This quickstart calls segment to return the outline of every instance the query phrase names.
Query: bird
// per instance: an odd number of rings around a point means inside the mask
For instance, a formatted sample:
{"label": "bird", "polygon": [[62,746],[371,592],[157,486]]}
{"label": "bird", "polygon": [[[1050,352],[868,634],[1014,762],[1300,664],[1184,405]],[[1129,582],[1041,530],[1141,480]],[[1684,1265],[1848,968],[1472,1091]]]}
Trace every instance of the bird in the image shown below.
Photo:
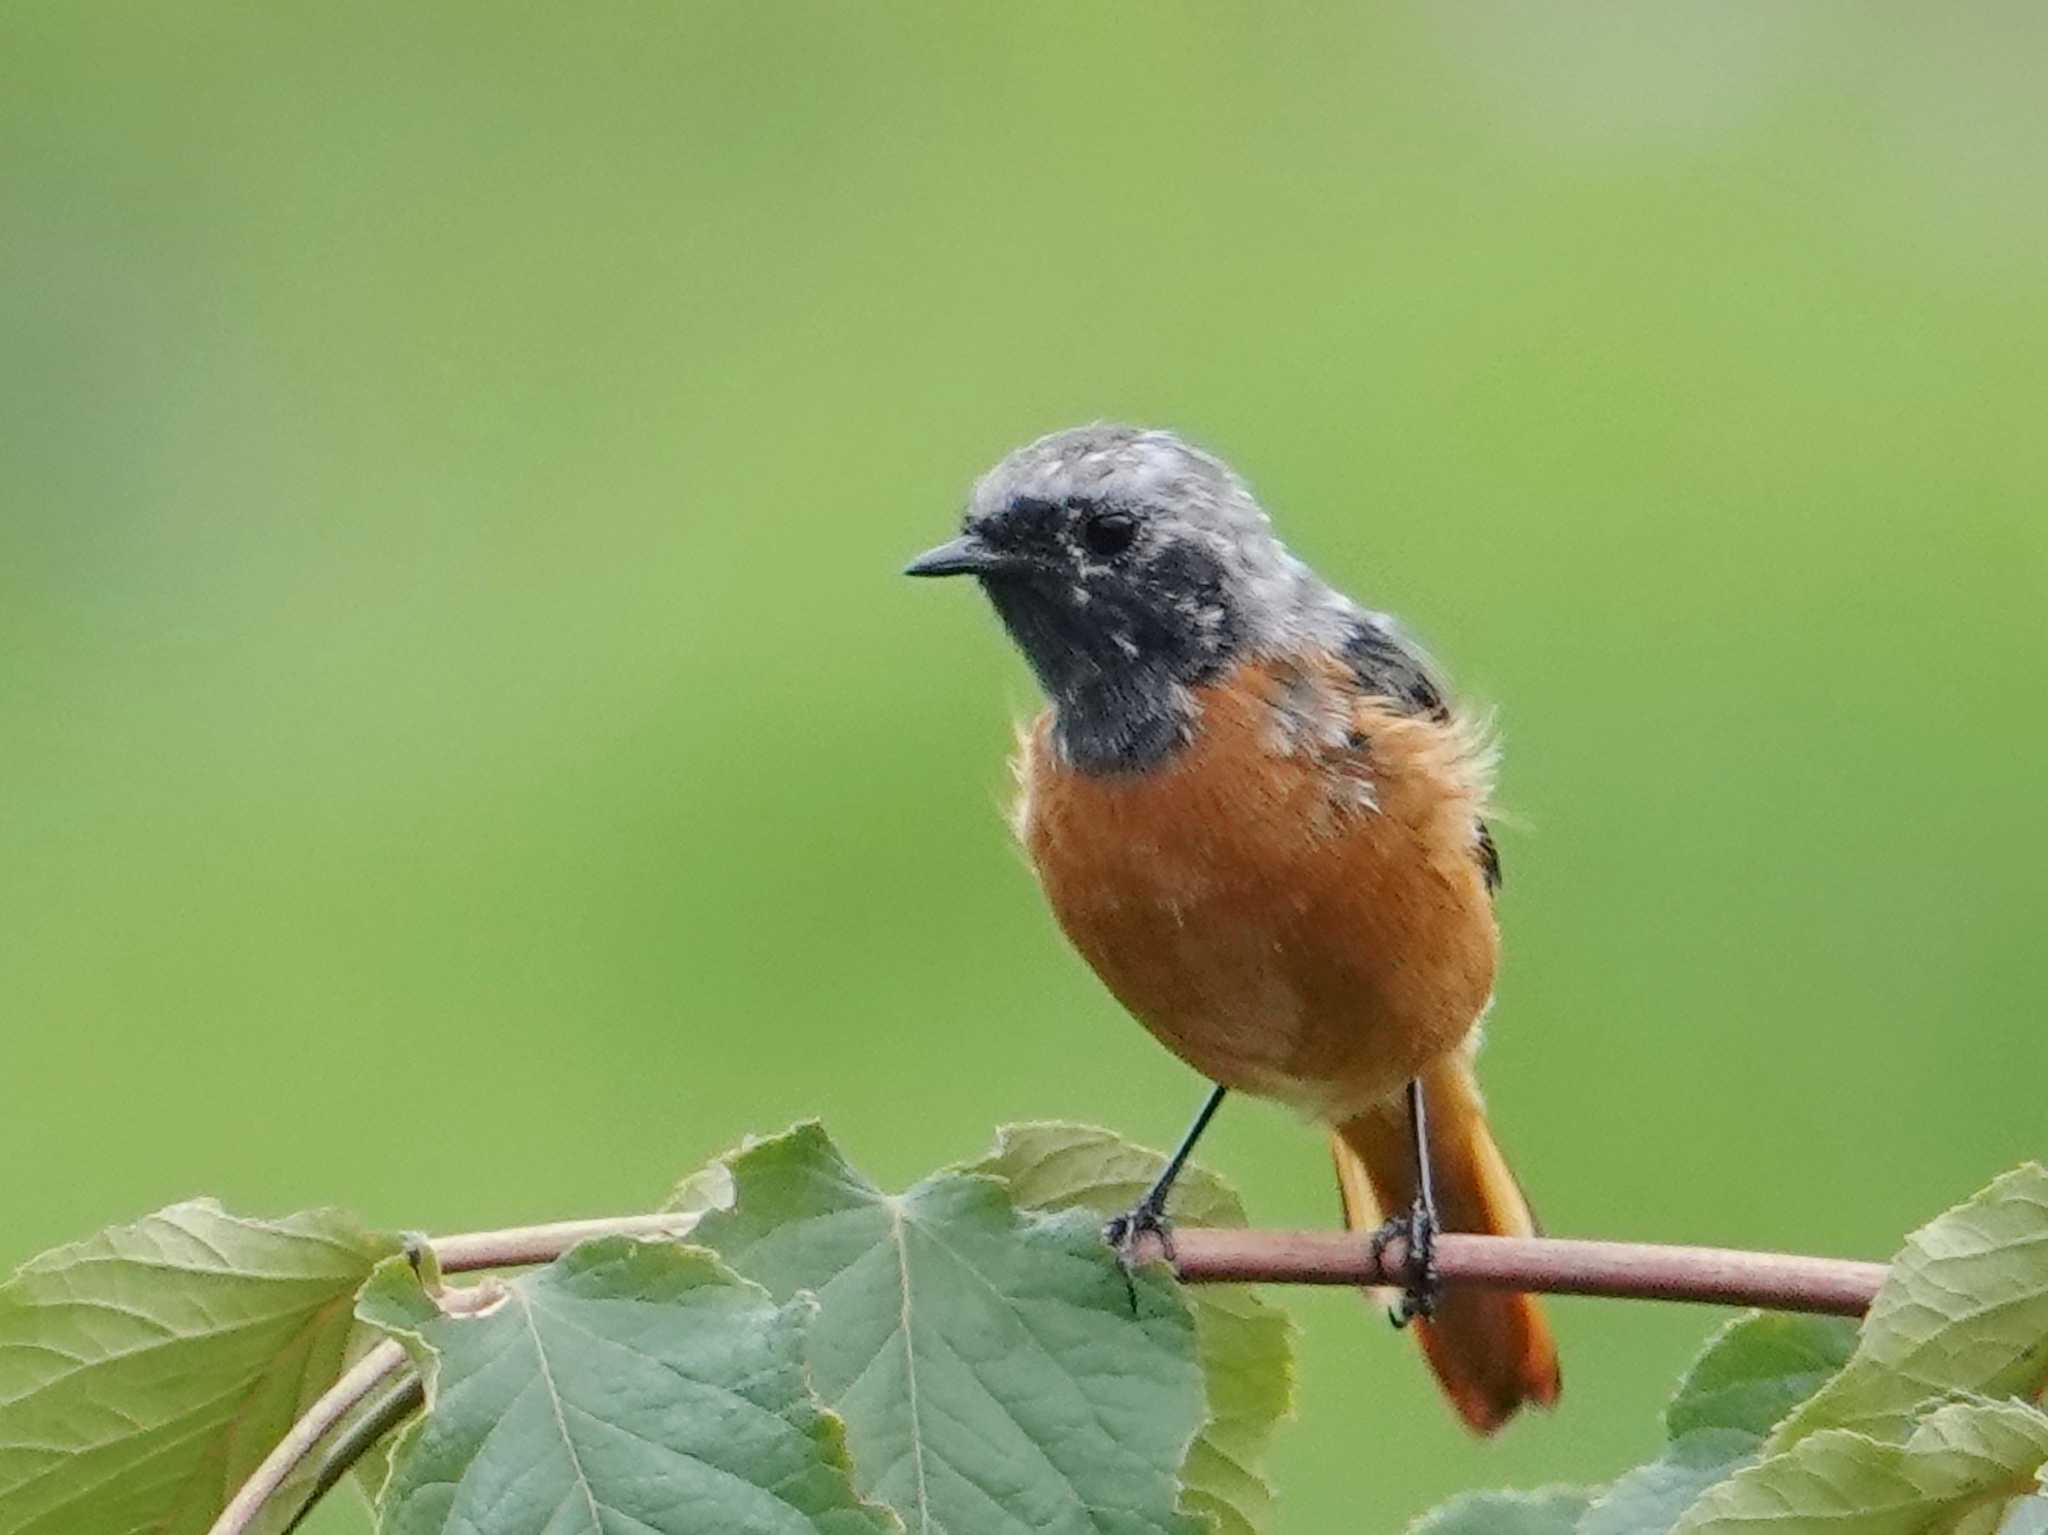
{"label": "bird", "polygon": [[1393,619],[1343,596],[1282,543],[1248,483],[1219,458],[1165,429],[1099,422],[1046,435],[1010,453],[973,484],[958,536],[909,562],[908,576],[974,578],[1035,676],[1047,706],[1020,734],[1013,826],[1060,930],[1123,1008],[1212,1087],[1153,1189],[1107,1232],[1125,1251],[1148,1229],[1170,1242],[1170,1187],[1229,1091],[1281,1101],[1329,1129],[1344,1220],[1382,1252],[1396,1235],[1408,1243],[1395,1325],[1411,1322],[1446,1399],[1474,1432],[1493,1433],[1525,1405],[1551,1406],[1561,1390],[1556,1344],[1536,1300],[1527,1294],[1439,1286],[1429,1254],[1437,1230],[1532,1236],[1536,1220],[1491,1131],[1472,1066],[1497,967],[1500,855],[1487,823],[1496,758],[1484,723],[1455,704],[1440,669]]}

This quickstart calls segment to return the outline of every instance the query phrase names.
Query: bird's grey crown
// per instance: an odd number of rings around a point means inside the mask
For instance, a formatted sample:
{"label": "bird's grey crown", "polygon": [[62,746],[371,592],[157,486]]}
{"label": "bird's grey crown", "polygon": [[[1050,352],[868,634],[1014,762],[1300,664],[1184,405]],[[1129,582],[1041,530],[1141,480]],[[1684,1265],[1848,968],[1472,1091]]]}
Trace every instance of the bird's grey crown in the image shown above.
{"label": "bird's grey crown", "polygon": [[1268,520],[1243,481],[1227,465],[1168,431],[1111,423],[1096,423],[1049,434],[1010,453],[978,481],[969,507],[969,523],[1003,510],[1020,497],[1062,503],[1077,497],[1139,502],[1182,511],[1191,518],[1269,531]]}
{"label": "bird's grey crown", "polygon": [[1345,636],[1359,621],[1385,622],[1326,585],[1280,541],[1246,481],[1221,460],[1167,430],[1112,423],[1096,423],[1049,434],[1010,453],[977,482],[964,520],[967,531],[1000,519],[1020,503],[1069,504],[1078,501],[1125,508],[1166,521],[1170,536],[1188,540],[1217,562],[1243,630],[1242,642],[1251,652],[1278,654],[1316,645],[1341,649]]}

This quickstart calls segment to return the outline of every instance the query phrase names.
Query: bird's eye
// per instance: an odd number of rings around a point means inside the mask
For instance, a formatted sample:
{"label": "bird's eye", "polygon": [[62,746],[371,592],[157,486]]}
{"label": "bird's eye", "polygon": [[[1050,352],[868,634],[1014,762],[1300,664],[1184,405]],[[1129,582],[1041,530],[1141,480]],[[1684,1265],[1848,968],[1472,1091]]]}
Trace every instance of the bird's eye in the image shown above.
{"label": "bird's eye", "polygon": [[1081,526],[1082,539],[1088,550],[1099,557],[1114,557],[1130,547],[1137,533],[1137,519],[1129,513],[1114,511],[1098,511],[1088,516]]}

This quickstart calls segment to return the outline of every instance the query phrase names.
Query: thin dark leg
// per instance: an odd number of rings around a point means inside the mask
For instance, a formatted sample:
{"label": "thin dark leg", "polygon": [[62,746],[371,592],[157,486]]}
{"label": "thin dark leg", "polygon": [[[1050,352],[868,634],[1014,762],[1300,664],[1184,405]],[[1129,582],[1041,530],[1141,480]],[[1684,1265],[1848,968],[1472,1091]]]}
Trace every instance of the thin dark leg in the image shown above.
{"label": "thin dark leg", "polygon": [[1426,1210],[1433,1223],[1436,1215],[1425,1098],[1420,1078],[1410,1080],[1406,1091],[1413,1135],[1419,1204]]}
{"label": "thin dark leg", "polygon": [[1218,1110],[1228,1090],[1224,1086],[1218,1085],[1211,1090],[1157,1179],[1141,1202],[1163,1216],[1168,1195],[1184,1169],[1195,1147]]}
{"label": "thin dark leg", "polygon": [[1221,1085],[1213,1087],[1155,1182],[1132,1210],[1106,1223],[1105,1238],[1128,1263],[1138,1237],[1147,1233],[1158,1234],[1170,1259],[1173,1250],[1169,1223],[1165,1213],[1169,1194],[1228,1091]]}
{"label": "thin dark leg", "polygon": [[1414,1144],[1417,1194],[1406,1221],[1408,1279],[1400,1304],[1391,1317],[1398,1328],[1419,1315],[1426,1318],[1434,1314],[1438,1286],[1433,1257],[1433,1242],[1439,1226],[1434,1193],[1425,1098],[1420,1078],[1410,1079],[1406,1092]]}

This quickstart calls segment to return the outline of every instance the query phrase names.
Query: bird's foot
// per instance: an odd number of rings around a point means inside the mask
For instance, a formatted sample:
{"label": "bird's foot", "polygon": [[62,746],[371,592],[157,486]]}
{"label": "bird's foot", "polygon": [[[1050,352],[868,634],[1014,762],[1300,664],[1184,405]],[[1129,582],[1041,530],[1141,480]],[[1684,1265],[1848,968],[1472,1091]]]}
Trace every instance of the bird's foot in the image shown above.
{"label": "bird's foot", "polygon": [[1129,1211],[1108,1221],[1103,1228],[1104,1241],[1114,1250],[1124,1277],[1133,1315],[1137,1314],[1137,1295],[1134,1275],[1140,1261],[1139,1250],[1145,1237],[1155,1237],[1165,1258],[1170,1262],[1176,1257],[1171,1224],[1163,1209],[1163,1203],[1149,1195]]}
{"label": "bird's foot", "polygon": [[1404,1244],[1403,1265],[1405,1276],[1400,1302],[1389,1308],[1389,1320],[1396,1329],[1404,1328],[1418,1316],[1426,1319],[1434,1316],[1441,1285],[1434,1258],[1434,1242],[1437,1231],[1436,1217],[1423,1201],[1418,1198],[1406,1216],[1394,1217],[1372,1232],[1368,1240],[1374,1263],[1382,1263],[1389,1245],[1398,1238]]}

